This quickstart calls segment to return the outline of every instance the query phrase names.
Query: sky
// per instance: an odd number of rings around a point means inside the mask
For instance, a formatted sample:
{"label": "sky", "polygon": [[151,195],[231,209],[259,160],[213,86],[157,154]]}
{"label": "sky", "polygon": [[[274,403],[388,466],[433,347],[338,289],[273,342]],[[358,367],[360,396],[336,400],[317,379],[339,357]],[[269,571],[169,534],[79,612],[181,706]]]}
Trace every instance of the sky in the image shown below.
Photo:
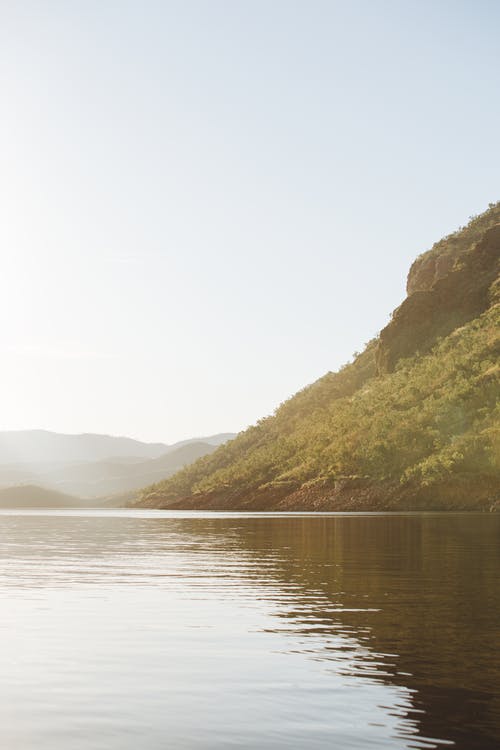
{"label": "sky", "polygon": [[65,432],[100,432],[163,442],[246,428],[313,380],[345,363],[387,323],[391,312],[404,298],[406,273],[415,257],[500,198],[500,44],[500,5],[494,0],[455,1],[307,0],[133,0],[0,0],[0,430],[41,428]]}

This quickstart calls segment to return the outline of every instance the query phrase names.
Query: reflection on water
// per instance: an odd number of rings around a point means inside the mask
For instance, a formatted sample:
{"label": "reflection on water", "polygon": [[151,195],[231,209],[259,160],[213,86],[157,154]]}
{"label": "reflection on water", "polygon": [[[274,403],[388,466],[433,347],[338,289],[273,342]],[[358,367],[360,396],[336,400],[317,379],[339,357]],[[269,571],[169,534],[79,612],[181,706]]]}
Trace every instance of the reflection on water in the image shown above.
{"label": "reflection on water", "polygon": [[0,512],[1,545],[0,550],[0,746],[15,750],[132,750],[244,748],[433,748],[447,746],[468,750],[496,749],[500,739],[498,626],[500,621],[499,561],[500,516],[471,514],[343,515],[244,515],[122,511]]}

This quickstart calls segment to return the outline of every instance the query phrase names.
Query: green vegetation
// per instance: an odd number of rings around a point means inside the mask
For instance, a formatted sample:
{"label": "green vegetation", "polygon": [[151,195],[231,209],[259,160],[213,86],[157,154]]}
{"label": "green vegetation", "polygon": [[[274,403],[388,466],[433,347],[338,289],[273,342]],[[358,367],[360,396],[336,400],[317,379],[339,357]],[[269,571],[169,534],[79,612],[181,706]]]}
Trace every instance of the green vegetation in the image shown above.
{"label": "green vegetation", "polygon": [[[211,455],[203,458],[167,480],[144,490],[141,501],[148,505],[167,505],[188,498],[192,501],[212,496],[240,498],[253,493],[291,494],[305,488],[328,486],[344,478],[360,477],[372,482],[431,489],[451,481],[476,480],[493,486],[500,476],[500,306],[492,291],[499,284],[497,279],[489,290],[490,307],[441,339],[424,355],[415,352],[411,357],[399,360],[393,372],[378,375],[375,367],[378,340],[370,342],[363,353],[337,373],[329,373],[281,405],[272,416],[265,418]],[[491,227],[500,216],[500,205],[496,204],[459,234],[451,235],[453,247],[464,254],[464,236],[473,232],[473,243],[483,236],[475,231],[481,226]],[[438,245],[447,254],[452,252],[445,240]],[[491,262],[498,263],[497,251]]]}

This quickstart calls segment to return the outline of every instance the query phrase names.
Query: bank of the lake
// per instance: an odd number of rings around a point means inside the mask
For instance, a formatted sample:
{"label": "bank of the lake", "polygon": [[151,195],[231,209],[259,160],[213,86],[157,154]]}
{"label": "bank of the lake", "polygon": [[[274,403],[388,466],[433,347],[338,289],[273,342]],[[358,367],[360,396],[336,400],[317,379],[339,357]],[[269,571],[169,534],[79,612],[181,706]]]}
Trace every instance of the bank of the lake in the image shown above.
{"label": "bank of the lake", "polygon": [[470,478],[464,477],[449,478],[446,482],[425,486],[414,483],[407,483],[403,486],[395,481],[378,482],[362,477],[347,477],[335,480],[323,480],[303,486],[287,482],[269,487],[260,487],[253,490],[200,492],[183,497],[172,498],[153,491],[144,496],[139,503],[134,499],[130,500],[132,506],[177,510],[273,512],[281,511],[304,512],[390,512],[419,511],[451,511],[500,512],[500,483],[497,477],[479,477],[474,475]]}

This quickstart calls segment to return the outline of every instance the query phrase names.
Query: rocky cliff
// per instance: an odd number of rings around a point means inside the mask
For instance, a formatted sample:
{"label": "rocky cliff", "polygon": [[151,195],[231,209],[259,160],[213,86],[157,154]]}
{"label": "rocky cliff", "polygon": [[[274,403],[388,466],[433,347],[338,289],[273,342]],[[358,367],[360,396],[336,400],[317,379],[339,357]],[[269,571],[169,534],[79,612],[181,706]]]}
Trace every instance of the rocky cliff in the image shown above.
{"label": "rocky cliff", "polygon": [[479,240],[468,250],[457,255],[447,254],[432,256],[411,270],[408,285],[410,291],[407,298],[394,312],[390,323],[381,331],[376,356],[378,373],[392,372],[399,360],[428,350],[441,337],[446,336],[455,329],[483,313],[492,303],[494,294],[493,285],[500,273],[500,223],[486,230]]}
{"label": "rocky cliff", "polygon": [[500,224],[500,203],[490,204],[488,210],[478,216],[472,217],[466,226],[435,243],[433,247],[419,256],[411,266],[407,279],[407,294],[411,295],[416,291],[429,290],[437,280],[449,273],[461,258],[465,254],[483,237],[486,232],[496,224]]}

